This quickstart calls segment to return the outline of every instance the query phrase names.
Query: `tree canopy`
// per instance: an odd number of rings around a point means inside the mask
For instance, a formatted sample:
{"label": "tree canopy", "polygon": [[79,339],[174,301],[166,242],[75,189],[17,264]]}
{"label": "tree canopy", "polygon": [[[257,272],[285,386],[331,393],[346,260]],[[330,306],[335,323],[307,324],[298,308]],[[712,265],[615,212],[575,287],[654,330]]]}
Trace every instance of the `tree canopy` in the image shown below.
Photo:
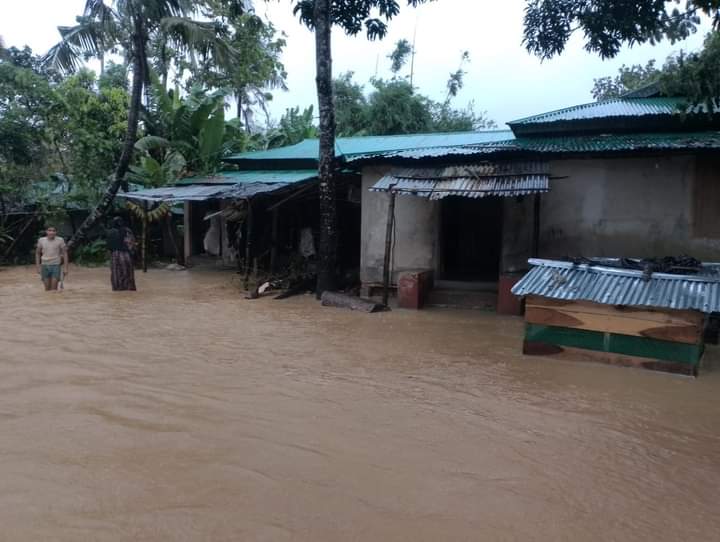
{"label": "tree canopy", "polygon": [[410,46],[408,40],[400,40],[389,57],[393,74],[391,79],[372,78],[369,83],[370,90],[366,95],[364,86],[354,82],[352,72],[343,73],[333,81],[338,136],[391,135],[424,132],[446,132],[469,131],[496,127],[495,123],[486,117],[485,112],[476,112],[473,102],[460,109],[454,107],[453,103],[464,83],[464,66],[469,60],[469,54],[462,52],[460,67],[448,76],[446,98],[442,101],[436,101],[418,92],[408,79],[399,75],[410,52],[404,45]]}
{"label": "tree canopy", "polygon": [[606,76],[594,80],[592,92],[593,99],[597,101],[607,100],[617,98],[626,93],[656,82],[660,79],[661,70],[656,67],[656,62],[653,58],[645,65],[637,64],[629,66],[622,65],[616,76]]}
{"label": "tree canopy", "polygon": [[711,111],[717,106],[720,95],[720,34],[712,32],[707,35],[702,49],[694,52],[681,51],[668,57],[660,68],[656,67],[656,60],[651,60],[645,65],[622,66],[615,77],[609,76],[595,79],[592,91],[593,99],[602,100],[617,98],[628,92],[656,83],[658,91],[668,96],[685,98],[690,103],[708,105],[707,110]]}
{"label": "tree canopy", "polygon": [[547,59],[562,53],[572,35],[577,32],[583,33],[586,51],[599,54],[603,58],[615,57],[623,45],[633,45],[645,43],[656,43],[666,38],[674,42],[684,39],[697,30],[703,14],[711,17],[715,28],[720,24],[720,0],[688,0],[683,3],[676,0],[527,0],[524,21],[524,44],[529,51],[543,59]]}

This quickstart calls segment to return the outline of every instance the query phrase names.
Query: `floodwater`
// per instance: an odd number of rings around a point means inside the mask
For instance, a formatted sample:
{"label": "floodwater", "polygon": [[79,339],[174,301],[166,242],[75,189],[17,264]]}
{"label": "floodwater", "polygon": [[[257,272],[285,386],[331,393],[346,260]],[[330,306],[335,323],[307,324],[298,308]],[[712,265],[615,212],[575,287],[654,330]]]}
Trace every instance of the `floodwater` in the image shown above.
{"label": "floodwater", "polygon": [[362,314],[319,306],[310,295],[283,300],[243,300],[226,273],[153,271],[138,277],[138,293],[110,293],[107,269],[72,269],[64,293],[45,294],[31,268],[0,269],[0,540],[17,541],[424,541],[715,541],[720,540],[720,364],[715,350],[708,352],[709,367],[698,380],[632,369],[520,357],[522,321],[478,312],[438,310]]}

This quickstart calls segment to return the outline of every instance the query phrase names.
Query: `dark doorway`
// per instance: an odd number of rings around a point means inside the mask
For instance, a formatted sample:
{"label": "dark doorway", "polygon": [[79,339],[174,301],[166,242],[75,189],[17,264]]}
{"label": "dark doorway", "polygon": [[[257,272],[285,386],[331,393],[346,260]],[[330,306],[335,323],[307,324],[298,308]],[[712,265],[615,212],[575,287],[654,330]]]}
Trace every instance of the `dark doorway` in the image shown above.
{"label": "dark doorway", "polygon": [[501,254],[502,202],[501,198],[489,197],[473,199],[453,196],[442,200],[442,226],[441,235],[442,265],[441,274],[443,279],[457,281],[497,281],[499,274],[499,266]]}

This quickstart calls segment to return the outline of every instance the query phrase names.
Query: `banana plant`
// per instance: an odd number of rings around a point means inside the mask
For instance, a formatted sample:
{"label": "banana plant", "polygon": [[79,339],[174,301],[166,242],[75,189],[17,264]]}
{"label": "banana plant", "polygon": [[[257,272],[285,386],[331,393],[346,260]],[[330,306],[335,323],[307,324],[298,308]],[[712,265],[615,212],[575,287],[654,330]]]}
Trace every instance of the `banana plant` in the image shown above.
{"label": "banana plant", "polygon": [[[140,155],[139,164],[130,166],[128,177],[131,181],[147,187],[160,187],[174,184],[182,175],[186,166],[186,160],[180,152],[172,149],[170,143],[165,139],[154,136],[147,136],[135,143],[135,149]],[[142,243],[143,269],[146,269],[147,261],[147,233],[148,223],[164,221],[166,229],[178,259],[181,253],[176,234],[173,227],[170,212],[171,206],[163,202],[157,207],[150,210],[144,205],[138,205],[128,199],[127,204],[128,209],[142,220],[143,228]]]}
{"label": "banana plant", "polygon": [[213,173],[221,167],[223,157],[245,141],[246,137],[233,123],[225,121],[225,95],[219,92],[208,94],[201,89],[195,88],[185,97],[181,99],[177,98],[178,92],[167,93],[160,85],[155,85],[154,110],[149,119],[149,132],[154,134],[141,139],[136,146],[142,148],[163,145],[182,154],[186,160],[186,175],[196,175]]}

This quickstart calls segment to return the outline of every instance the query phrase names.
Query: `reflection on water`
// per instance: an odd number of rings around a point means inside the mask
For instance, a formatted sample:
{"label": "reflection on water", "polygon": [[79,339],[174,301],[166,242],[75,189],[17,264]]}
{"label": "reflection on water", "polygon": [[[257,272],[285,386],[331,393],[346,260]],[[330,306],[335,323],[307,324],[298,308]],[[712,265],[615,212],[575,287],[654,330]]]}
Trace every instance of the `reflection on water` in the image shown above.
{"label": "reflection on water", "polygon": [[152,271],[138,277],[139,293],[110,293],[108,271],[73,269],[62,294],[45,294],[31,268],[0,269],[0,540],[306,540],[310,541],[465,540],[720,540],[720,370],[707,371],[697,380],[631,369],[523,358],[520,354],[521,320],[465,311],[400,311],[368,315],[321,307],[311,298],[243,300],[224,273]]}

